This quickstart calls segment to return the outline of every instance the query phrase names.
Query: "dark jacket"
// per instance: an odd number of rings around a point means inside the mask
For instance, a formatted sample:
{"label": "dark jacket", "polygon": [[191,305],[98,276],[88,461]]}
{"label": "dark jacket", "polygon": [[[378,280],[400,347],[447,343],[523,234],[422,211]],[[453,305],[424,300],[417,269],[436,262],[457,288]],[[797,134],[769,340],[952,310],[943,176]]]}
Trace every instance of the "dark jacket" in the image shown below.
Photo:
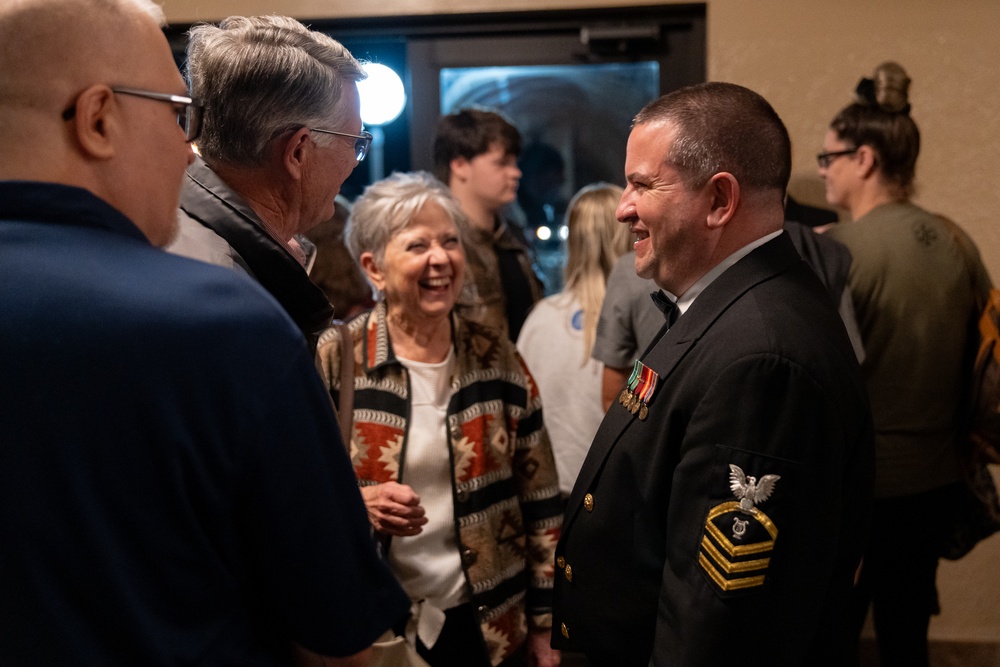
{"label": "dark jacket", "polygon": [[466,282],[467,288],[456,310],[467,319],[505,330],[510,340],[514,343],[532,306],[544,297],[544,286],[538,276],[529,248],[521,236],[510,223],[498,216],[495,228],[492,232],[473,227],[469,229],[466,246],[467,266]]}
{"label": "dark jacket", "polygon": [[[600,428],[569,500],[556,562],[565,572],[556,578],[553,634],[557,648],[584,651],[596,665],[720,665],[735,661],[743,665],[840,665],[850,645],[848,599],[869,526],[874,462],[869,409],[856,360],[834,307],[817,279],[784,234],[751,252],[711,283],[669,330],[662,332],[641,361],[658,375],[657,387],[644,406],[613,404]],[[778,475],[771,496],[746,511],[740,508],[731,465],[763,484],[765,475]]]}
{"label": "dark jacket", "polygon": [[[320,332],[328,326],[333,316],[333,309],[323,291],[311,281],[304,267],[284,247],[268,234],[259,218],[246,201],[230,188],[204,161],[199,158],[187,169],[180,197],[181,215],[189,220],[181,220],[181,238],[169,246],[168,250],[214,263],[241,266],[275,298],[300,329],[312,350]],[[199,247],[189,252],[190,239],[184,244],[185,224],[199,223],[223,239],[230,246],[221,250],[230,257],[218,258]]]}

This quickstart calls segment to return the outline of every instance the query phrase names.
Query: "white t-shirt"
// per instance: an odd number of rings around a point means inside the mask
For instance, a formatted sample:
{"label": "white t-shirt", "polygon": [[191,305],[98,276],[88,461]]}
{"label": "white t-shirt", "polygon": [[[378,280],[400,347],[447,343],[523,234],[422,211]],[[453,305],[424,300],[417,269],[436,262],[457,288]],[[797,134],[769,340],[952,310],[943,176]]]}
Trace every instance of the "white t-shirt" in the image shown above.
{"label": "white t-shirt", "polygon": [[583,329],[583,313],[578,302],[569,294],[564,292],[544,299],[536,304],[525,321],[518,338],[517,347],[537,383],[542,402],[544,423],[550,438],[555,459],[561,493],[569,495],[604,414],[601,401],[602,364],[584,354]]}
{"label": "white t-shirt", "polygon": [[412,600],[425,600],[439,609],[445,610],[467,601],[464,577],[455,529],[452,475],[446,420],[447,403],[450,396],[449,383],[454,363],[454,356],[451,350],[447,359],[438,363],[424,363],[396,357],[409,372],[411,403],[410,424],[399,483],[410,485],[419,496],[428,521],[419,535],[392,538],[389,551],[389,565]]}

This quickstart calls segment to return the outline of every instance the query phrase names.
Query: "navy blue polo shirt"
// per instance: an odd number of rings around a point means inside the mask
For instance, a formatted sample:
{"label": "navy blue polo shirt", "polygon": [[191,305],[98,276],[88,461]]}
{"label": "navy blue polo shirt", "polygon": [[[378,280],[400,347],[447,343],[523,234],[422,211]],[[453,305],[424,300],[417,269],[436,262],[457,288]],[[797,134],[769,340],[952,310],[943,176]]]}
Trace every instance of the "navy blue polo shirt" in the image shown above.
{"label": "navy blue polo shirt", "polygon": [[131,222],[100,199],[78,188],[30,182],[0,183],[0,664],[147,665],[285,665],[291,642],[325,655],[347,655],[362,649],[407,612],[409,602],[373,550],[364,508],[325,392],[298,329],[270,296],[244,276],[154,249]]}

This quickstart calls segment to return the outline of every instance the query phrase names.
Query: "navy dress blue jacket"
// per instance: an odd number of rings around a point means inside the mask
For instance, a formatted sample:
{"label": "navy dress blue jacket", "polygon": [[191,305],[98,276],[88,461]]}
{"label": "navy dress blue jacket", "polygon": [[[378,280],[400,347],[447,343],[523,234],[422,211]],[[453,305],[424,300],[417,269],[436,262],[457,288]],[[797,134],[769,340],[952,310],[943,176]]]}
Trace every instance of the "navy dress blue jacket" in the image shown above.
{"label": "navy dress blue jacket", "polygon": [[[554,646],[585,652],[594,664],[618,666],[843,665],[854,643],[847,612],[853,577],[865,545],[870,519],[874,462],[870,413],[858,366],[837,311],[812,270],[800,259],[786,233],[752,251],[713,281],[669,329],[661,332],[641,361],[659,376],[656,388],[641,406],[630,400],[613,404],[600,427],[570,496],[557,551],[553,629]],[[770,492],[746,494],[751,484]]]}

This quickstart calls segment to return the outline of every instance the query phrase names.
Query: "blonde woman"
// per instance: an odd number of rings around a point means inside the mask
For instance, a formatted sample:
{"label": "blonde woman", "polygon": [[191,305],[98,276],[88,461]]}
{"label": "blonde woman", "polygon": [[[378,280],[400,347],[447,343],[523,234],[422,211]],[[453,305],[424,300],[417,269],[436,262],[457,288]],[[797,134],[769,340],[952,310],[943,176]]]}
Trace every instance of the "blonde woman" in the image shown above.
{"label": "blonde woman", "polygon": [[591,358],[599,315],[604,298],[607,278],[618,258],[630,249],[631,239],[627,225],[616,222],[615,211],[623,191],[620,187],[604,182],[583,187],[571,200],[567,214],[569,232],[564,291],[539,302],[528,316],[518,338],[517,347],[536,380],[545,410],[545,423],[551,438],[562,496],[569,495],[604,413],[601,401],[601,383],[603,364]]}

